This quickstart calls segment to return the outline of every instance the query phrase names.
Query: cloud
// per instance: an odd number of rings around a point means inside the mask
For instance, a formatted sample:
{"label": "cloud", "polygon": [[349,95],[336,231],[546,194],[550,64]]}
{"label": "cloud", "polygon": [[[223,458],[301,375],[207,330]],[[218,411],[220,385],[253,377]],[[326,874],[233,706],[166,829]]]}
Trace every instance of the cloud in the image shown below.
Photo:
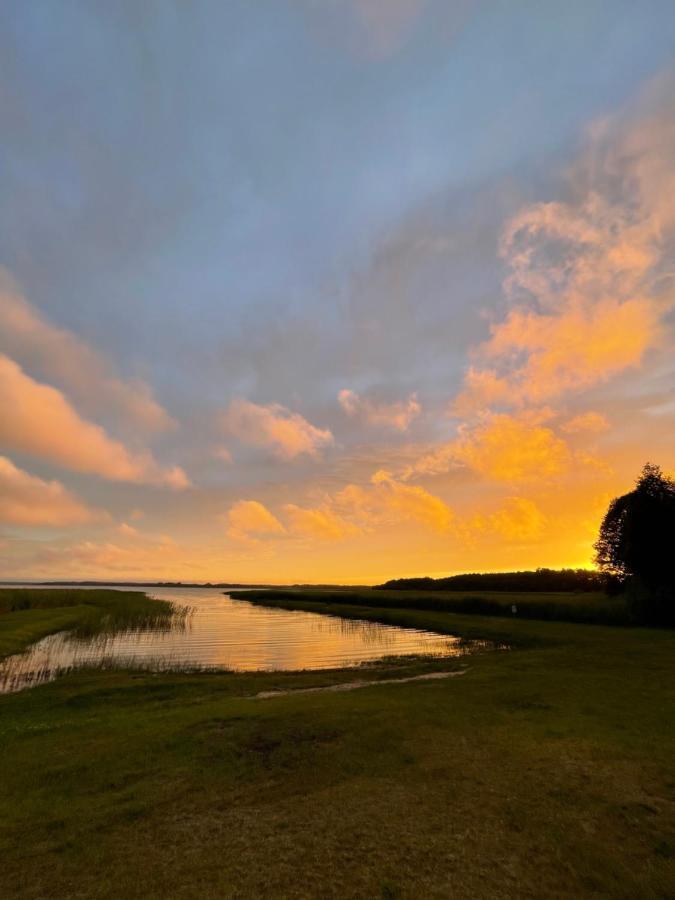
{"label": "cloud", "polygon": [[[672,338],[668,316],[675,306],[671,257],[675,212],[670,185],[675,189],[675,109],[671,80],[661,95],[641,100],[639,115],[625,113],[602,120],[590,129],[587,147],[569,171],[564,200],[528,204],[511,216],[502,229],[498,250],[508,270],[502,284],[506,310],[492,322],[488,339],[472,348],[462,387],[451,405],[451,414],[460,419],[456,438],[441,445],[409,467],[404,476],[439,473],[465,466],[492,481],[512,482],[546,480],[566,474],[573,463],[609,473],[607,462],[579,449],[573,455],[562,436],[598,434],[610,427],[606,417],[598,411],[580,412],[563,420],[556,432],[549,420],[561,415],[543,404],[572,408],[580,395],[607,384],[620,375],[653,365]],[[612,397],[606,387],[602,396]]]}
{"label": "cloud", "polygon": [[458,438],[443,445],[418,460],[405,471],[406,478],[423,474],[440,474],[464,466],[491,480],[508,482],[551,477],[566,470],[570,460],[570,452],[565,442],[556,435],[553,430],[540,423],[536,417],[518,417],[507,414],[492,414],[473,426],[466,425],[460,426]]}
{"label": "cloud", "polygon": [[179,549],[176,543],[169,537],[150,538],[140,535],[121,534],[117,540],[96,542],[89,540],[78,542],[65,548],[57,546],[45,548],[36,560],[38,568],[44,568],[48,571],[72,572],[81,577],[91,574],[111,572],[123,577],[152,577],[151,573],[157,573],[157,577],[163,578],[175,565]]}
{"label": "cloud", "polygon": [[648,351],[663,345],[667,334],[664,314],[675,306],[672,277],[667,267],[675,218],[675,206],[669,186],[675,187],[675,133],[672,97],[651,115],[630,121],[621,116],[604,120],[591,129],[588,147],[571,172],[568,202],[545,202],[526,205],[504,225],[499,252],[509,269],[503,285],[508,307],[502,318],[491,325],[490,338],[473,351],[473,360],[453,409],[458,416],[469,416],[489,408],[525,406],[584,391],[642,364]]}
{"label": "cloud", "polygon": [[359,396],[355,391],[344,389],[338,393],[338,400],[345,413],[351,417],[357,417],[371,425],[388,427],[401,431],[405,431],[409,428],[411,421],[421,413],[421,406],[418,401],[416,393],[411,394],[406,401],[401,401],[390,403],[377,403],[368,398]]}
{"label": "cloud", "polygon": [[330,430],[317,428],[301,416],[278,404],[259,405],[240,398],[233,400],[221,419],[225,431],[246,445],[268,448],[279,458],[287,461],[304,454],[314,457],[319,455],[320,450],[333,442],[333,436]]}
{"label": "cloud", "polygon": [[231,507],[227,515],[228,529],[228,535],[234,539],[245,540],[261,536],[280,535],[285,533],[285,529],[279,520],[260,502],[253,500],[239,500]]}
{"label": "cloud", "polygon": [[578,414],[562,424],[561,430],[569,434],[586,433],[600,433],[609,429],[610,424],[605,416],[595,411],[588,411],[583,413]]}
{"label": "cloud", "polygon": [[361,529],[337,514],[328,508],[305,508],[292,504],[286,504],[284,508],[289,520],[289,532],[320,540],[337,541],[360,533]]}
{"label": "cloud", "polygon": [[371,55],[376,57],[389,56],[401,46],[426,6],[427,0],[371,0],[348,0],[354,15],[364,34]]}
{"label": "cloud", "polygon": [[227,447],[223,446],[213,448],[213,457],[228,465],[233,464],[233,459],[232,455],[230,451]]}
{"label": "cloud", "polygon": [[227,515],[228,535],[242,541],[256,540],[261,537],[299,536],[323,542],[335,542],[370,531],[411,521],[421,523],[432,531],[443,532],[448,530],[453,520],[453,513],[444,502],[421,487],[401,483],[389,472],[381,470],[374,474],[366,485],[349,484],[334,495],[325,497],[321,506],[305,507],[292,503],[285,504],[282,509],[286,517],[286,526],[262,503],[252,500],[241,500],[234,504]]}
{"label": "cloud", "polygon": [[512,311],[503,322],[493,327],[491,339],[480,348],[479,356],[502,369],[470,370],[465,391],[459,395],[454,408],[456,412],[465,413],[473,408],[480,410],[494,404],[512,406],[543,402],[602,383],[626,369],[639,366],[648,348],[656,344],[660,333],[658,312],[650,302],[642,299],[621,302],[609,299],[592,304],[571,303],[561,312],[549,315],[520,309]]}
{"label": "cloud", "polygon": [[410,486],[397,481],[388,471],[380,470],[373,475],[371,480],[378,494],[385,506],[399,514],[404,518],[420,521],[432,529],[439,531],[445,531],[449,528],[452,518],[452,513],[444,502],[420,486]]}
{"label": "cloud", "polygon": [[136,528],[132,526],[125,522],[121,522],[117,529],[119,534],[125,537],[129,537],[134,538],[139,537],[140,533]]}
{"label": "cloud", "polygon": [[475,530],[488,534],[497,534],[509,541],[530,541],[541,537],[547,524],[547,519],[534,501],[523,497],[513,496],[506,499],[503,507],[488,516],[477,516],[472,520],[471,525]]}
{"label": "cloud", "polygon": [[72,494],[58,481],[45,481],[17,467],[6,457],[0,455],[0,522],[22,525],[49,525],[58,527],[100,521],[106,518],[105,512],[88,507]]}
{"label": "cloud", "polygon": [[334,501],[338,509],[343,509],[352,515],[364,527],[369,528],[409,521],[415,521],[423,524],[433,531],[444,532],[448,530],[453,520],[453,513],[443,501],[420,486],[407,485],[398,480],[387,470],[378,470],[371,478],[369,485],[363,486],[352,484],[348,485],[335,496]]}
{"label": "cloud", "polygon": [[179,467],[167,469],[161,467],[149,452],[133,453],[120,442],[112,438],[99,426],[81,418],[63,394],[55,388],[32,379],[10,358],[0,353],[0,442],[7,447],[45,459],[71,470],[95,474],[110,480],[160,484],[182,489],[189,483],[185,474]]}
{"label": "cloud", "polygon": [[384,59],[392,55],[403,46],[427,4],[427,0],[296,0],[320,36],[347,46],[351,50],[372,60]]}
{"label": "cloud", "polygon": [[154,397],[151,388],[141,379],[124,380],[115,374],[108,360],[71,332],[50,322],[23,297],[6,272],[0,269],[0,350],[23,363],[25,367],[64,389],[84,410],[93,415],[110,414],[120,422],[151,433],[168,429],[176,424]]}

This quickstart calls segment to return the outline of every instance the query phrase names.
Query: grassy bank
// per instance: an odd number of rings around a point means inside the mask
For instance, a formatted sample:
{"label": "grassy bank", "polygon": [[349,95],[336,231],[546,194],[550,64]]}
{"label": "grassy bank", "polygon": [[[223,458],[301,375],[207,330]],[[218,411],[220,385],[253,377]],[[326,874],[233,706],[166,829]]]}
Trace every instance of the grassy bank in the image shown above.
{"label": "grassy bank", "polygon": [[[520,650],[483,653],[442,665],[468,665],[462,678],[367,688],[347,694],[299,694],[268,700],[254,699],[257,691],[325,684],[355,677],[349,672],[176,676],[118,672],[80,673],[29,692],[0,697],[0,742],[5,786],[0,794],[0,895],[9,898],[399,897],[478,898],[605,896],[625,899],[675,896],[675,632],[452,615],[438,610],[368,609],[344,605],[352,614],[474,637],[498,637]],[[294,597],[284,604],[339,612],[340,606]],[[399,675],[423,670],[425,663],[398,666]],[[371,678],[392,673],[385,667],[366,670]]]}
{"label": "grassy bank", "polygon": [[[233,597],[269,604],[286,599],[371,607],[382,609],[413,609],[464,614],[550,621],[564,621],[588,624],[633,625],[633,619],[623,597],[609,597],[601,592],[473,592],[394,590],[364,588],[339,590],[277,589],[227,592]],[[511,610],[516,605],[516,615]]]}
{"label": "grassy bank", "polygon": [[1,588],[0,593],[0,658],[20,651],[41,637],[63,630],[74,630],[82,634],[133,627],[151,627],[168,620],[173,611],[170,603],[154,600],[139,591],[85,590],[69,588]]}

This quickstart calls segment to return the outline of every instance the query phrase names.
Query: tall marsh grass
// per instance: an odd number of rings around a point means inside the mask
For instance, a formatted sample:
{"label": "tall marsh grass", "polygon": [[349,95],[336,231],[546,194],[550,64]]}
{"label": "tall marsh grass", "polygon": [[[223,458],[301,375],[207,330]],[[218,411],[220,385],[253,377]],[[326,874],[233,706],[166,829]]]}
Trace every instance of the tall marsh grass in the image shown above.
{"label": "tall marsh grass", "polygon": [[171,627],[175,618],[183,612],[168,601],[152,599],[142,592],[104,589],[50,588],[9,588],[0,588],[0,615],[27,610],[46,610],[76,607],[82,611],[81,621],[76,631],[80,635],[92,634],[104,631],[116,631],[128,629],[154,629]]}
{"label": "tall marsh grass", "polygon": [[305,601],[395,609],[412,609],[441,612],[580,623],[628,626],[637,624],[623,597],[610,597],[601,592],[570,593],[566,592],[482,592],[478,593],[456,592],[423,592],[366,588],[352,591],[308,590],[252,590],[239,593],[233,591],[229,594],[236,599],[262,603],[278,600],[300,599]]}

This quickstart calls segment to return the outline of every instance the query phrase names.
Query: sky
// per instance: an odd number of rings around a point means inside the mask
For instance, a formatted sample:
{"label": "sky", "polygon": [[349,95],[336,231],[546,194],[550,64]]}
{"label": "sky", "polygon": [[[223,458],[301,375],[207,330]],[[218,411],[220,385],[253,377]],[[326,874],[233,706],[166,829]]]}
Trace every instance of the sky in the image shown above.
{"label": "sky", "polygon": [[404,576],[592,565],[594,541],[609,501],[630,488],[647,460],[675,472],[675,13],[672,0],[455,0],[198,0],[6,1],[0,12],[0,579],[62,579],[368,583]]}

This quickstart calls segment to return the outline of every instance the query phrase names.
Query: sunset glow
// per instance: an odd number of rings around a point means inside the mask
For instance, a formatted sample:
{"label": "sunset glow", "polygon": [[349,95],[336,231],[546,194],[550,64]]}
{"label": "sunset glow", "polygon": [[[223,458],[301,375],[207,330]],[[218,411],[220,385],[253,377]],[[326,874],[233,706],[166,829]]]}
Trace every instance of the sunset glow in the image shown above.
{"label": "sunset glow", "polygon": [[[256,3],[212,7],[208,24],[189,5],[156,7],[157,15],[62,5],[56,22],[19,3],[3,16],[3,162],[0,181],[0,579],[178,580],[271,583],[372,583],[403,576],[592,565],[592,546],[609,500],[629,490],[647,459],[675,474],[675,72],[672,57],[675,10],[655,18],[626,9],[621,30],[585,4],[514,8],[506,19],[496,5],[350,2],[323,4],[288,1],[274,7],[274,28]],[[486,33],[500,36],[500,70]]]}

